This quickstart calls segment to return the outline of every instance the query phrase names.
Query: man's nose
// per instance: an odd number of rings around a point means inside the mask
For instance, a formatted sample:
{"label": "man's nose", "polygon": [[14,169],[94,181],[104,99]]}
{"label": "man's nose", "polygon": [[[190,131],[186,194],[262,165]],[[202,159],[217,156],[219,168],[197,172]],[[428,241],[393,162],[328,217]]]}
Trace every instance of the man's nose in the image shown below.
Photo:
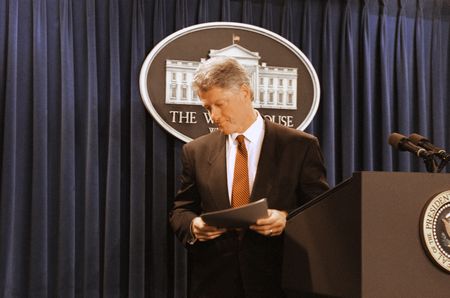
{"label": "man's nose", "polygon": [[211,119],[212,119],[214,123],[215,122],[219,119],[220,115],[220,111],[216,108],[215,107],[211,107],[210,111]]}

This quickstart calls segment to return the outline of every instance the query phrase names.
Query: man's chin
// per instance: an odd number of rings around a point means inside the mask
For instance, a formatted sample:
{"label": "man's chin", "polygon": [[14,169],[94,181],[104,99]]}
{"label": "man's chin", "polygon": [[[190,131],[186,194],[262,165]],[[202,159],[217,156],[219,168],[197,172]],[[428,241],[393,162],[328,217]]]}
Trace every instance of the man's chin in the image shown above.
{"label": "man's chin", "polygon": [[218,129],[222,134],[226,135],[230,134],[225,128],[225,130],[221,128],[218,128]]}
{"label": "man's chin", "polygon": [[234,133],[234,131],[232,129],[228,128],[218,127],[218,129],[222,134],[227,135]]}
{"label": "man's chin", "polygon": [[236,131],[236,129],[235,128],[231,126],[231,127],[224,125],[226,126],[220,126],[216,125],[216,126],[221,133],[225,135],[229,135],[235,133]]}

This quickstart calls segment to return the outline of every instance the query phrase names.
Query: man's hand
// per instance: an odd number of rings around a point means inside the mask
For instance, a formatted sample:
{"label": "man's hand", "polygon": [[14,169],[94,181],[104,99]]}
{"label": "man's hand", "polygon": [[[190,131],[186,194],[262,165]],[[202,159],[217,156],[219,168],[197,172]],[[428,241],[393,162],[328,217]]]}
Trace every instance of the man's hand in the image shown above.
{"label": "man's hand", "polygon": [[279,236],[284,231],[286,224],[287,211],[281,211],[274,209],[268,209],[268,218],[259,219],[256,224],[249,227],[252,230],[263,235],[268,236]]}
{"label": "man's hand", "polygon": [[207,225],[201,218],[202,217],[196,217],[192,220],[191,229],[193,234],[195,238],[199,241],[205,241],[214,239],[218,237],[227,231],[227,230],[223,228],[219,228],[212,226]]}

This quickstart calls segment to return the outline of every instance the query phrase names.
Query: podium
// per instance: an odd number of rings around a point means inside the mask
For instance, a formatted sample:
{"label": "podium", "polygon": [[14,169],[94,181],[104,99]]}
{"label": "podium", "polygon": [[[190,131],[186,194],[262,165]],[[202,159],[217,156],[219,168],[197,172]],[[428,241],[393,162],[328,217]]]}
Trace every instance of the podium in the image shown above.
{"label": "podium", "polygon": [[283,286],[288,297],[409,297],[450,297],[450,274],[435,264],[427,254],[422,244],[420,229],[422,211],[430,198],[439,193],[450,189],[450,174],[409,173],[393,172],[361,172],[355,174],[349,179],[291,214],[286,225],[283,267]]}

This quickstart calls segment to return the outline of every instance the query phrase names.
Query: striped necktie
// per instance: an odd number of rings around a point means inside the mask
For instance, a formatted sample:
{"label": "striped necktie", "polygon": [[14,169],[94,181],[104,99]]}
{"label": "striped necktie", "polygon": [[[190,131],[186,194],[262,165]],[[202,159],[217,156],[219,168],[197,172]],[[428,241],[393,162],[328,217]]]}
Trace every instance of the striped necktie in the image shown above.
{"label": "striped necktie", "polygon": [[248,168],[248,157],[247,150],[245,144],[245,139],[244,135],[237,136],[238,145],[236,153],[236,157],[234,171],[234,175],[232,189],[232,207],[238,207],[249,203],[250,193],[249,181]]}

